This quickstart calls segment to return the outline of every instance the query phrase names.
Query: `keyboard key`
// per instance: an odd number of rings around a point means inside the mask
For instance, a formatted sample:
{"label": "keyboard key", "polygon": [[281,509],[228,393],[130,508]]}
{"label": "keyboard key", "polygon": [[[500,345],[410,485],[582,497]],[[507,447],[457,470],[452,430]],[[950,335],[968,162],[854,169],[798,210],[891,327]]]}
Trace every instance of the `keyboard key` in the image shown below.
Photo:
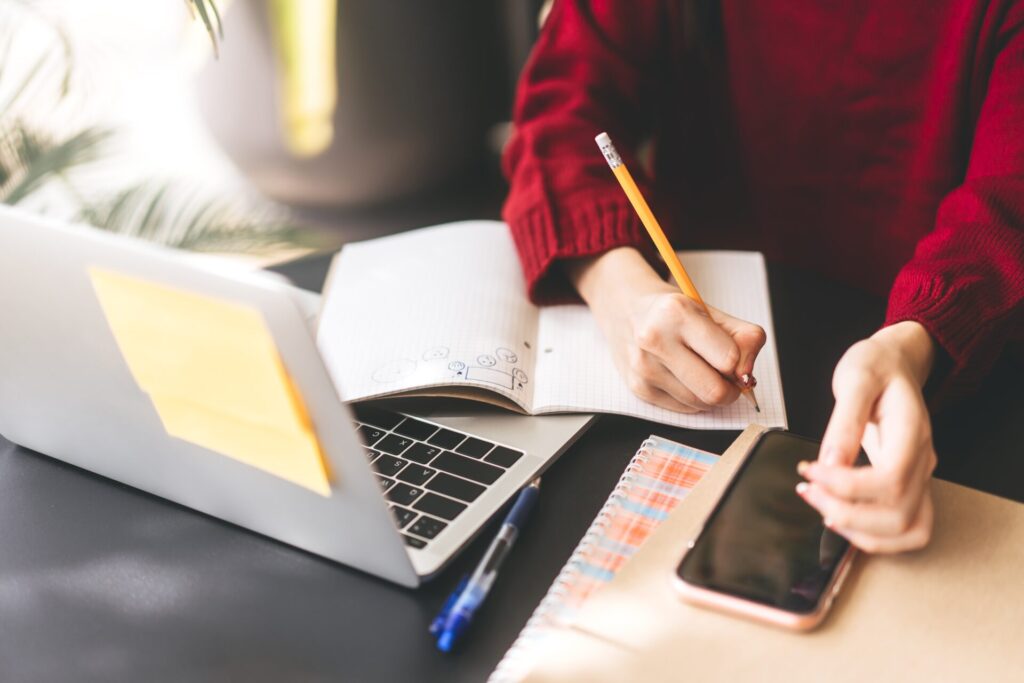
{"label": "keyboard key", "polygon": [[428,483],[426,487],[430,490],[467,502],[473,502],[479,495],[485,491],[485,487],[479,485],[474,483],[442,472]]}
{"label": "keyboard key", "polygon": [[399,505],[407,506],[412,504],[418,497],[424,493],[423,489],[410,486],[404,483],[398,483],[387,492],[387,497],[390,501]]}
{"label": "keyboard key", "polygon": [[427,440],[429,443],[437,446],[443,449],[452,449],[464,440],[467,436],[454,431],[446,429],[442,429]]}
{"label": "keyboard key", "polygon": [[435,457],[442,452],[441,448],[436,446],[432,446],[422,443],[416,443],[403,453],[404,458],[423,464],[427,464]]}
{"label": "keyboard key", "polygon": [[386,491],[396,484],[396,480],[376,475],[381,486],[383,491]]}
{"label": "keyboard key", "polygon": [[425,547],[427,543],[421,539],[403,534],[406,545],[417,549],[421,549]]}
{"label": "keyboard key", "polygon": [[401,454],[406,449],[414,443],[411,439],[392,434],[390,434],[375,444],[376,449],[395,455]]}
{"label": "keyboard key", "polygon": [[397,478],[405,482],[416,485],[420,485],[428,481],[436,472],[434,469],[411,463],[399,473]]}
{"label": "keyboard key", "polygon": [[489,452],[495,445],[489,442],[473,437],[469,437],[455,449],[455,452],[479,459]]}
{"label": "keyboard key", "polygon": [[523,454],[523,452],[514,450],[503,446],[497,446],[485,459],[486,462],[492,463],[506,468],[511,466],[517,462]]}
{"label": "keyboard key", "polygon": [[388,455],[383,455],[373,463],[373,467],[381,474],[387,476],[394,476],[406,466],[407,461]]}
{"label": "keyboard key", "polygon": [[353,411],[357,419],[362,422],[385,430],[389,430],[402,421],[403,417],[402,415],[370,406],[362,405],[353,405]]}
{"label": "keyboard key", "polygon": [[363,441],[366,446],[373,446],[378,441],[385,436],[386,431],[380,429],[372,426],[364,425],[359,425],[358,430]]}
{"label": "keyboard key", "polygon": [[407,531],[427,539],[434,539],[448,524],[426,516],[421,516],[414,524],[407,529]]}
{"label": "keyboard key", "polygon": [[377,459],[381,454],[380,452],[372,449],[366,449],[366,454],[368,459],[371,463]]}
{"label": "keyboard key", "polygon": [[468,507],[464,504],[432,493],[427,493],[416,502],[413,507],[416,509],[447,520],[452,520]]}
{"label": "keyboard key", "polygon": [[500,468],[446,451],[433,460],[431,464],[435,468],[487,485],[494,483],[505,471]]}
{"label": "keyboard key", "polygon": [[412,510],[395,505],[392,505],[391,510],[396,520],[397,526],[401,529],[410,523],[413,519],[417,517],[417,513]]}
{"label": "keyboard key", "polygon": [[412,418],[406,418],[403,422],[392,430],[396,433],[411,437],[418,440],[423,440],[430,436],[439,429],[438,427]]}

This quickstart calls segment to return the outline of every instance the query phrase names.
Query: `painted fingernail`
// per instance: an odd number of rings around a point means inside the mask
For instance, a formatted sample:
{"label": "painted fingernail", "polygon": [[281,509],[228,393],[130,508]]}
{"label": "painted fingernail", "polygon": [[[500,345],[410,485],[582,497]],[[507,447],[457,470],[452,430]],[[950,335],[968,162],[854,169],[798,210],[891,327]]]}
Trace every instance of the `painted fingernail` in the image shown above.
{"label": "painted fingernail", "polygon": [[796,492],[802,496],[804,496],[808,491],[810,487],[807,482],[801,482],[796,485]]}
{"label": "painted fingernail", "polygon": [[797,466],[797,472],[802,476],[806,477],[808,472],[810,468],[810,463],[806,461],[800,461]]}

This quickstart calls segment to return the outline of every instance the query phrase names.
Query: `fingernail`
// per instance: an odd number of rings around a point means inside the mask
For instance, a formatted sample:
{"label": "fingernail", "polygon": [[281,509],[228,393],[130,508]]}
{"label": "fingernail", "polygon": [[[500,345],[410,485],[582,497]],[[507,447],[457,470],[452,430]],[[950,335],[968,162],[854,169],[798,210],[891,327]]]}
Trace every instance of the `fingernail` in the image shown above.
{"label": "fingernail", "polygon": [[801,482],[796,485],[796,491],[799,495],[804,496],[808,492],[809,488],[809,484],[806,482]]}
{"label": "fingernail", "polygon": [[833,528],[833,523],[831,519],[827,517],[823,519],[823,523],[825,527],[829,528]]}
{"label": "fingernail", "polygon": [[806,477],[810,467],[810,463],[806,461],[800,461],[797,466],[797,472],[802,476]]}

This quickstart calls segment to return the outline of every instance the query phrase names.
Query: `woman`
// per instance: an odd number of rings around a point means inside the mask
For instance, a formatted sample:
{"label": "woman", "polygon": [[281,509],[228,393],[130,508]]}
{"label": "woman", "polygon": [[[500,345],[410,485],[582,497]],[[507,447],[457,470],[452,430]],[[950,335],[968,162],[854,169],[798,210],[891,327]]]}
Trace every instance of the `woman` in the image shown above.
{"label": "woman", "polygon": [[[885,327],[849,349],[833,372],[835,404],[818,460],[801,470],[808,483],[799,490],[830,526],[867,551],[894,552],[922,547],[929,540],[933,518],[928,482],[936,462],[923,386],[949,397],[974,388],[1006,346],[1024,341],[1024,0],[871,0],[826,4],[809,0],[557,0],[521,79],[514,115],[515,131],[503,161],[512,188],[504,212],[517,244],[532,298],[543,303],[578,293],[593,311],[632,390],[648,401],[679,411],[705,410],[737,399],[735,383],[725,380],[749,372],[765,338],[762,329],[714,310],[711,321],[661,277],[646,234],[594,145],[594,135],[608,130],[677,247],[758,249],[771,260],[812,269],[889,297]],[[868,469],[851,467],[862,443],[872,462]]]}

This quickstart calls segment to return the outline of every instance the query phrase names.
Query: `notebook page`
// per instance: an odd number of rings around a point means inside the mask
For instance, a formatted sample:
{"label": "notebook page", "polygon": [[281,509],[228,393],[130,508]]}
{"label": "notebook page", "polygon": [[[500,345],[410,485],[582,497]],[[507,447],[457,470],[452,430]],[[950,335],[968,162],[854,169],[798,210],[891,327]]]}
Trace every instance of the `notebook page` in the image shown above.
{"label": "notebook page", "polygon": [[455,387],[469,385],[489,389],[528,408],[532,402],[534,353],[538,310],[526,298],[524,281],[514,246],[505,224],[492,221],[466,221],[348,245],[339,254],[325,292],[317,343],[327,366],[344,400],[357,400],[428,387]]}
{"label": "notebook page", "polygon": [[587,309],[581,305],[554,306],[541,310],[538,339],[537,375],[542,378],[534,398],[536,412],[606,412],[623,414],[691,429],[742,429],[753,422],[768,426],[787,426],[763,256],[758,252],[702,251],[679,253],[684,266],[707,303],[736,317],[757,323],[767,331],[767,341],[755,363],[754,374],[758,381],[755,393],[762,412],[757,413],[746,398],[741,397],[731,405],[704,413],[685,415],[654,406],[637,398],[629,389],[615,366],[603,335]]}

